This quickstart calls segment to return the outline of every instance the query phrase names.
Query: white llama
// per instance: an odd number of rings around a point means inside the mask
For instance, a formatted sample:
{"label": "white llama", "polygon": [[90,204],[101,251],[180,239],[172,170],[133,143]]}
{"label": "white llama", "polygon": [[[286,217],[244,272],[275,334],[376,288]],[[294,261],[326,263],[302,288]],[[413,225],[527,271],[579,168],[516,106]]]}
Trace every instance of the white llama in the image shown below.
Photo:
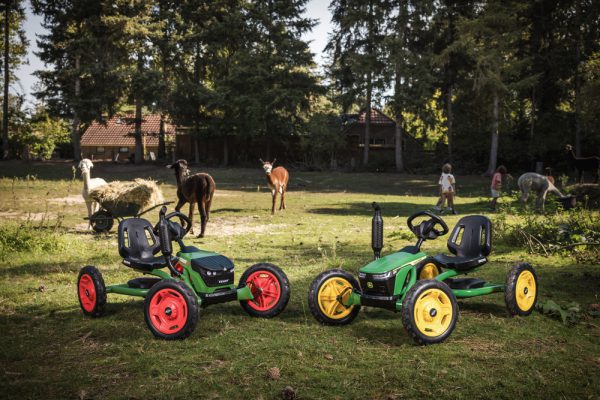
{"label": "white llama", "polygon": [[[81,172],[83,178],[84,184],[82,194],[82,196],[86,204],[88,212],[88,218],[92,217],[91,216],[96,210],[97,203],[93,199],[89,198],[89,192],[96,188],[108,184],[105,180],[101,178],[90,178],[90,172],[93,167],[92,161],[88,159],[82,159],[79,164],[79,168]],[[91,222],[92,221],[88,220],[88,229],[91,229]]]}

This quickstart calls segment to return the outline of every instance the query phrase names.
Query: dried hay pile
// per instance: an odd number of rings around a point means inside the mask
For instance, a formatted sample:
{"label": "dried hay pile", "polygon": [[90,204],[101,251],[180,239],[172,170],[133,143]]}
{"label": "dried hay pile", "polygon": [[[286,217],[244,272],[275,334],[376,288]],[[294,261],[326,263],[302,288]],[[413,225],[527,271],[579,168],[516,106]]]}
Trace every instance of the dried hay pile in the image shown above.
{"label": "dried hay pile", "polygon": [[165,202],[161,191],[158,187],[155,181],[142,179],[136,179],[132,181],[115,181],[99,187],[91,191],[89,195],[91,198],[102,204],[110,204],[114,205],[123,204],[133,204],[138,205],[140,209],[144,209],[152,207]]}

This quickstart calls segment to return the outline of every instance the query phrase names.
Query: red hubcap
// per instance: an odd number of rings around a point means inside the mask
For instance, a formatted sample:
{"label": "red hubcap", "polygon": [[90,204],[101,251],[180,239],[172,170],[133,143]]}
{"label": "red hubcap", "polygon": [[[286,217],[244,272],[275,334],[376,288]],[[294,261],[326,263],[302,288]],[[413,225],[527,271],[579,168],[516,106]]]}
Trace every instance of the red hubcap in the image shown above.
{"label": "red hubcap", "polygon": [[171,289],[161,289],[152,298],[149,307],[149,315],[151,323],[158,331],[164,334],[172,334],[181,330],[185,325],[188,314],[188,309],[187,304],[184,298],[178,291]]}
{"label": "red hubcap", "polygon": [[87,273],[81,276],[78,287],[79,296],[83,309],[88,312],[92,312],[95,306],[96,302],[96,291],[94,283],[92,278]]}
{"label": "red hubcap", "polygon": [[246,282],[247,286],[249,286],[254,297],[253,300],[248,301],[248,305],[252,308],[258,311],[266,311],[274,307],[277,303],[281,295],[281,291],[280,284],[276,276],[270,272],[266,271],[256,271],[249,276]]}

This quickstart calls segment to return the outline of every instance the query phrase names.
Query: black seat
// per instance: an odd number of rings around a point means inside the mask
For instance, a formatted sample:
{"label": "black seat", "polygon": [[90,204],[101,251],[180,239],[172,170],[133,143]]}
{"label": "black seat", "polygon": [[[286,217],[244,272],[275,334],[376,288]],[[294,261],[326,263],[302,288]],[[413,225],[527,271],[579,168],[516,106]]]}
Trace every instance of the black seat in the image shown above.
{"label": "black seat", "polygon": [[160,250],[160,243],[153,231],[153,227],[149,221],[141,218],[131,218],[120,221],[118,229],[118,235],[119,253],[123,259],[125,265],[139,270],[150,271],[154,269],[163,268],[167,266],[166,259],[162,256],[155,256]]}
{"label": "black seat", "polygon": [[438,262],[444,265],[448,268],[462,271],[471,269],[482,265],[487,262],[487,257],[491,250],[491,239],[492,225],[490,220],[486,217],[477,215],[462,217],[454,228],[448,240],[447,244],[448,248],[455,256],[439,254],[434,257]]}

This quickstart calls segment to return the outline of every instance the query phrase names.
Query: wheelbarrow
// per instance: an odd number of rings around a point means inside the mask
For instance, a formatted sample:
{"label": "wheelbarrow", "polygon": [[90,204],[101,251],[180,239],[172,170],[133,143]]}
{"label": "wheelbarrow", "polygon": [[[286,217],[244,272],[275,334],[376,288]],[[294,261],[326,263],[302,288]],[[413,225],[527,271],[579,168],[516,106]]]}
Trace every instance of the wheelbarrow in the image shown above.
{"label": "wheelbarrow", "polygon": [[99,201],[100,209],[94,213],[88,218],[84,218],[84,220],[89,220],[92,228],[96,232],[101,233],[110,231],[114,224],[115,219],[120,222],[123,219],[129,217],[140,217],[146,213],[151,211],[159,207],[173,203],[172,201],[157,204],[152,207],[145,210],[141,210],[141,206],[135,203],[119,201]]}

